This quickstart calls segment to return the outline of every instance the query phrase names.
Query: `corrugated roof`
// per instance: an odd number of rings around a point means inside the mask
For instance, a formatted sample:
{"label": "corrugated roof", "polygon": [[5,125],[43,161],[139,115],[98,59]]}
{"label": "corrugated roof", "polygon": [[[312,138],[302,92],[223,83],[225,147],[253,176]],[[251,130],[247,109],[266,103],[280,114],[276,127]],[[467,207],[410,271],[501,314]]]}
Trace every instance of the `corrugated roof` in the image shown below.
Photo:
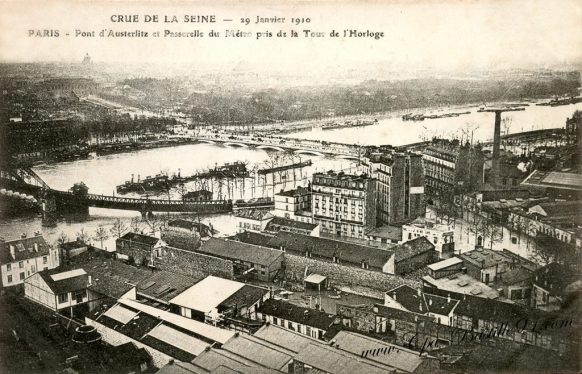
{"label": "corrugated roof", "polygon": [[420,356],[417,352],[405,348],[401,346],[393,345],[377,339],[372,338],[352,332],[345,331],[341,331],[333,338],[340,349],[348,351],[355,354],[361,355],[361,351],[372,350],[380,348],[396,348],[387,354],[381,354],[374,356],[368,355],[367,358],[407,373],[413,373],[422,363],[425,358]]}
{"label": "corrugated roof", "polygon": [[234,336],[234,332],[216,327],[166,311],[128,299],[119,299],[119,303],[143,312],[149,315],[179,327],[216,342],[223,344]]}
{"label": "corrugated roof", "polygon": [[210,344],[166,325],[162,324],[157,326],[148,333],[148,335],[174,346],[182,350],[197,356],[207,348]]}

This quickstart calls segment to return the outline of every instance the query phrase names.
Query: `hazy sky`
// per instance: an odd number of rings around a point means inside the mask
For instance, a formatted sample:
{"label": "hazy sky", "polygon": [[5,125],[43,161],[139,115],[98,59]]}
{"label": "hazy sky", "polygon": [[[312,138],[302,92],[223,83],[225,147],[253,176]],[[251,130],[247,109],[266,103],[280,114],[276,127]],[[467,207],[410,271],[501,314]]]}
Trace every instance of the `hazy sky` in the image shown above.
{"label": "hazy sky", "polygon": [[[330,2],[247,2],[245,6],[236,2],[215,4],[211,1],[200,2],[57,1],[0,1],[0,60],[5,61],[55,61],[78,62],[87,51],[97,62],[183,62],[206,66],[241,67],[258,70],[272,68],[294,72],[336,67],[353,67],[367,63],[382,63],[387,69],[402,70],[412,69],[463,70],[537,66],[547,64],[574,63],[582,61],[582,0],[521,1],[411,1]],[[99,31],[120,31],[190,31],[198,30],[207,34],[212,29],[221,33],[221,38],[99,38]],[[329,33],[336,29],[342,36],[344,28],[385,33],[379,41],[372,38],[330,38]],[[270,31],[274,33],[272,38],[223,38],[225,30]],[[217,23],[211,24],[182,23],[184,15],[216,15]],[[136,14],[140,17],[140,23],[113,23],[110,16]],[[30,30],[59,30],[60,37],[29,37]],[[254,25],[256,17],[285,17],[285,23]],[[307,38],[303,36],[303,29],[326,33],[326,38]],[[277,38],[276,33],[280,30],[289,33],[292,29],[300,33],[298,38]],[[289,19],[293,17],[310,17],[310,24],[291,25]],[[95,37],[74,37],[75,30],[94,31]],[[159,15],[159,23],[143,23],[143,15]],[[179,23],[163,23],[165,15],[178,17]],[[240,24],[241,17],[250,17],[251,25]]]}

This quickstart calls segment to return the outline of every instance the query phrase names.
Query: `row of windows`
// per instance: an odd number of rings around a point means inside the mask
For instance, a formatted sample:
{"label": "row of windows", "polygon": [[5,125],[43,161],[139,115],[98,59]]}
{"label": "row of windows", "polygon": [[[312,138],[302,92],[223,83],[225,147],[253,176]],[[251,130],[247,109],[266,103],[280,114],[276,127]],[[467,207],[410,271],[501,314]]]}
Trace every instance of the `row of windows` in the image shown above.
{"label": "row of windows", "polygon": [[[24,263],[25,262],[21,261],[18,263],[18,267],[21,269],[25,268],[24,267]],[[47,256],[43,256],[43,264],[47,264],[48,262],[48,258]],[[7,265],[7,271],[11,271],[12,269],[12,265],[13,264],[9,263]],[[27,263],[29,263],[29,260],[26,260]],[[33,264],[32,270],[33,269],[35,268]],[[35,270],[33,270],[31,271],[35,272]]]}

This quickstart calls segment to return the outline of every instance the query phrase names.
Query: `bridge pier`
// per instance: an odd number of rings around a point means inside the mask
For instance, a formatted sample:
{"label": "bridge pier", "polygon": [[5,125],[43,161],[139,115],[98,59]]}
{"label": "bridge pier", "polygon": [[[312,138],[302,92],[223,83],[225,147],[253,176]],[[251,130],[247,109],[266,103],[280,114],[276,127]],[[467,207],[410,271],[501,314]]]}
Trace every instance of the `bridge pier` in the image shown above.
{"label": "bridge pier", "polygon": [[55,226],[58,218],[59,218],[65,215],[73,217],[74,219],[81,220],[87,219],[89,215],[89,204],[86,199],[72,195],[65,195],[65,196],[49,193],[47,193],[42,200],[42,222],[43,226]]}

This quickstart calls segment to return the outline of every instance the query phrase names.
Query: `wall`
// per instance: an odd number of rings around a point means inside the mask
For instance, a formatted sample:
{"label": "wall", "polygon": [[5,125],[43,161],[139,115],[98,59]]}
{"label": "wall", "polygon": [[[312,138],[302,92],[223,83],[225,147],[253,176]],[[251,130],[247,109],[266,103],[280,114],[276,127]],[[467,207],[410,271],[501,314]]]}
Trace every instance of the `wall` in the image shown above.
{"label": "wall", "polygon": [[200,279],[210,275],[218,276],[223,278],[232,279],[234,275],[233,264],[231,261],[207,255],[172,247],[163,247],[157,250],[161,252],[161,257],[156,257],[153,259],[155,267],[161,270],[173,271]]}
{"label": "wall", "polygon": [[399,275],[405,274],[414,271],[427,265],[435,262],[438,258],[438,253],[434,250],[430,250],[400,261],[395,264],[395,273]]}
{"label": "wall", "polygon": [[134,241],[127,240],[121,239],[117,239],[116,244],[116,252],[125,255],[130,256],[134,259],[136,264],[142,264],[144,259],[149,260],[151,255],[152,246]]}
{"label": "wall", "polygon": [[48,286],[39,274],[35,274],[25,280],[24,285],[25,297],[48,308],[52,310],[56,310],[56,296]]}
{"label": "wall", "polygon": [[415,281],[406,279],[392,275],[334,263],[320,260],[293,255],[285,252],[286,264],[286,276],[288,280],[302,281],[304,277],[305,266],[309,266],[309,272],[327,276],[332,285],[353,286],[363,286],[381,291],[385,291],[399,286],[405,284],[415,287],[420,287],[419,283]]}

